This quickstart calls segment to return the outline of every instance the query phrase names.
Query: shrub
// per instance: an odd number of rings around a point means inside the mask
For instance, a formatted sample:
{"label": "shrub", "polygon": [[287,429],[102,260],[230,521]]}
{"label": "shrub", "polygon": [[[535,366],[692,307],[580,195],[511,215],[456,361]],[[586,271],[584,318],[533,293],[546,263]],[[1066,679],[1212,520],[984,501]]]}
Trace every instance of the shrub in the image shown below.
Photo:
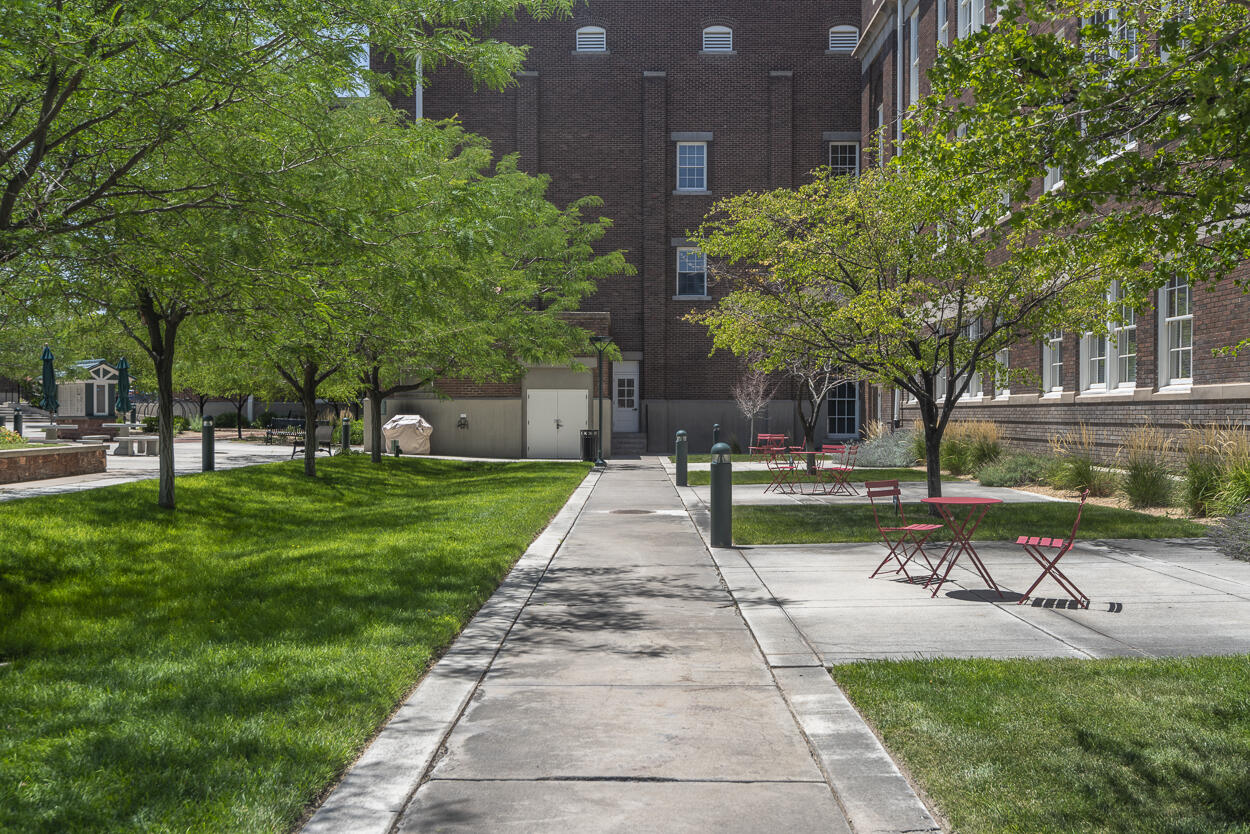
{"label": "shrub", "polygon": [[174,434],[180,433],[186,430],[189,425],[189,420],[185,416],[179,415],[175,415],[172,419],[172,425]]}
{"label": "shrub", "polygon": [[143,431],[150,434],[155,433],[159,430],[159,416],[145,416],[142,420]]}
{"label": "shrub", "polygon": [[1184,501],[1188,512],[1196,518],[1218,513],[1220,506],[1219,497],[1227,465],[1250,458],[1250,437],[1241,426],[1199,425],[1187,424],[1183,435],[1182,446],[1185,456]]}
{"label": "shrub", "polygon": [[898,431],[893,433],[886,433],[873,437],[870,432],[870,438],[859,445],[856,455],[856,465],[863,467],[906,467],[914,465],[917,459],[914,452],[913,432]]}
{"label": "shrub", "polygon": [[[235,412],[225,412],[214,418],[214,423],[217,428],[234,428],[238,427],[240,422],[239,415]],[[246,417],[242,417],[242,428],[249,428],[249,423]]]}
{"label": "shrub", "polygon": [[1093,430],[1083,422],[1076,427],[1054,435],[1050,438],[1050,446],[1057,459],[1048,476],[1051,485],[1059,489],[1081,492],[1087,490],[1092,497],[1107,497],[1115,491],[1116,480],[1113,475],[1095,464],[1094,455],[1096,446]]}
{"label": "shrub", "polygon": [[997,458],[1001,453],[1000,433],[996,424],[989,421],[959,421],[948,424],[942,443],[942,467],[957,476],[977,471],[985,464]]}
{"label": "shrub", "polygon": [[927,457],[925,443],[925,439],[923,425],[920,420],[913,421],[913,430],[911,434],[912,452],[913,458],[918,461],[925,461]]}
{"label": "shrub", "polygon": [[0,427],[0,448],[16,448],[26,446],[28,442],[20,435],[13,431],[7,428]]}
{"label": "shrub", "polygon": [[1226,463],[1221,474],[1219,489],[1214,504],[1217,515],[1232,516],[1243,511],[1246,504],[1250,502],[1250,460],[1244,459],[1238,460],[1234,459]]}
{"label": "shrub", "polygon": [[275,416],[272,411],[266,410],[260,414],[256,421],[258,426],[265,429],[271,428]]}
{"label": "shrub", "polygon": [[1126,454],[1125,473],[1121,486],[1131,506],[1138,508],[1168,506],[1173,492],[1172,480],[1165,461],[1172,444],[1160,430],[1148,422],[1129,431],[1122,451]]}
{"label": "shrub", "polygon": [[1004,455],[982,465],[976,472],[976,476],[982,485],[994,487],[1015,487],[1046,482],[1053,464],[1052,460],[1039,456],[1017,453]]}
{"label": "shrub", "polygon": [[203,429],[203,417],[195,416],[187,420],[186,428],[193,432],[200,433]]}
{"label": "shrub", "polygon": [[947,471],[952,475],[959,476],[966,474],[971,470],[971,450],[967,443],[960,438],[943,439],[940,452],[941,462],[941,468]]}
{"label": "shrub", "polygon": [[1243,511],[1222,521],[1212,529],[1209,535],[1216,547],[1228,557],[1245,561],[1250,561],[1250,511]]}

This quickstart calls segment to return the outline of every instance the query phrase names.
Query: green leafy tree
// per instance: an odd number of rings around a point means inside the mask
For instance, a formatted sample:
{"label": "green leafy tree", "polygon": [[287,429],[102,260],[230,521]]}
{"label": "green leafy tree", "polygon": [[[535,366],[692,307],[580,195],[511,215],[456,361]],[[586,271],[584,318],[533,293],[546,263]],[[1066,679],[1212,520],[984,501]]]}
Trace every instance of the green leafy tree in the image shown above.
{"label": "green leafy tree", "polygon": [[995,352],[1054,328],[1089,329],[1100,327],[1114,315],[1106,300],[1109,281],[1128,276],[1132,268],[1099,252],[1096,237],[1062,236],[1029,226],[993,223],[1002,206],[997,183],[951,182],[940,171],[912,160],[853,178],[823,175],[801,188],[737,196],[720,202],[694,237],[720,280],[729,280],[731,292],[711,310],[689,317],[708,326],[716,347],[744,356],[757,355],[760,370],[783,370],[798,358],[856,378],[903,390],[916,401],[924,431],[930,496],[941,495],[940,440],[958,401],[976,375],[996,372]]}
{"label": "green leafy tree", "polygon": [[[290,87],[358,93],[368,87],[412,90],[418,58],[427,69],[449,62],[465,66],[477,81],[495,89],[507,85],[523,60],[525,50],[481,35],[520,10],[537,17],[568,12],[573,0],[365,0],[329,5],[311,0],[138,0],[124,3],[89,3],[54,0],[5,0],[0,15],[0,266],[62,237],[130,216],[220,205],[229,200],[207,164],[174,180],[153,179],[150,169],[167,165],[162,151],[173,143],[185,146],[230,128],[240,107],[262,105],[281,109]],[[375,75],[366,68],[372,47],[387,72]]]}
{"label": "green leafy tree", "polygon": [[[1015,199],[1017,215],[1029,213],[1031,225],[1052,229],[1081,226],[1098,227],[1107,246],[1134,250],[1160,268],[1137,274],[1149,289],[1180,271],[1196,281],[1222,278],[1250,254],[1250,122],[1250,5],[1242,0],[1111,2],[1104,0],[1014,0],[1004,5],[1003,21],[944,50],[930,75],[934,94],[919,108],[908,150],[944,166],[951,177],[988,177],[1004,183]],[[1047,178],[1064,184],[1037,197],[1037,184]]]}

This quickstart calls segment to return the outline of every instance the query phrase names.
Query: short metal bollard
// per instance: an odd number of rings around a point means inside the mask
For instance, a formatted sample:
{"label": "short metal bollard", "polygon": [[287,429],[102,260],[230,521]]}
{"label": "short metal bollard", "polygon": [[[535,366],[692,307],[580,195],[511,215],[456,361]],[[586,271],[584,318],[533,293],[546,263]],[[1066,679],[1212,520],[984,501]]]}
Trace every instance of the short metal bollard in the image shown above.
{"label": "short metal bollard", "polygon": [[676,485],[682,487],[688,486],[688,451],[687,432],[679,429],[676,433],[675,447],[676,467]]}
{"label": "short metal bollard", "polygon": [[341,424],[341,452],[345,454],[350,452],[351,424],[351,417],[344,417]]}
{"label": "short metal bollard", "polygon": [[13,431],[19,436],[23,434],[23,417],[21,412],[19,409],[15,408],[13,416]]}
{"label": "short metal bollard", "polygon": [[214,419],[210,416],[205,416],[202,421],[202,472],[210,472],[215,470],[215,451],[214,446],[215,442],[214,425]]}
{"label": "short metal bollard", "polygon": [[720,423],[713,424],[712,433],[712,444],[714,445],[720,442]]}
{"label": "short metal bollard", "polygon": [[730,447],[724,443],[716,443],[711,450],[711,485],[710,506],[711,546],[716,547],[732,547],[732,468]]}
{"label": "short metal bollard", "polygon": [[398,439],[392,439],[391,442],[391,451],[393,456],[397,458],[400,456],[400,445]]}

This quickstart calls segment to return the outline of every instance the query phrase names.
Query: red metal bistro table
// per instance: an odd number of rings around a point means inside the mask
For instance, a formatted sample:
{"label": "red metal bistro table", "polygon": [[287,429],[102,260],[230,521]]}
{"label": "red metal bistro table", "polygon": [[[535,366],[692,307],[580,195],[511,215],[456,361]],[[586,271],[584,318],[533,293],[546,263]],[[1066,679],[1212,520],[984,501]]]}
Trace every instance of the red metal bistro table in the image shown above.
{"label": "red metal bistro table", "polygon": [[[971,539],[990,506],[1002,503],[1001,499],[974,497],[923,497],[922,502],[936,506],[952,534],[952,541],[938,563],[938,571],[945,562],[945,569],[931,595],[935,597],[946,580],[959,556],[966,552],[981,577],[1003,598],[1003,593],[996,584],[971,543]],[[956,520],[953,513],[964,507],[967,512],[962,521]],[[936,570],[929,583],[938,578]]]}

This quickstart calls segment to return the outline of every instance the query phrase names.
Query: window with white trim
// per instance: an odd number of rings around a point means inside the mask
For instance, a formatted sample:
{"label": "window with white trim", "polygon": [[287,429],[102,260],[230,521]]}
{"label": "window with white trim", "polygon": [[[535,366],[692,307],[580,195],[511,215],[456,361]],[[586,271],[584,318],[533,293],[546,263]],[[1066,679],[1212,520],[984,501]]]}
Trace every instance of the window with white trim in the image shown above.
{"label": "window with white trim", "polygon": [[919,43],[919,8],[910,14],[909,23],[909,104],[913,106],[918,102],[920,95],[920,66]]}
{"label": "window with white trim", "polygon": [[1160,293],[1160,319],[1161,369],[1160,380],[1162,385],[1182,385],[1191,383],[1193,376],[1192,362],[1193,334],[1192,300],[1189,282],[1185,276],[1173,275]]}
{"label": "window with white trim", "polygon": [[1062,391],[1064,386],[1063,361],[1063,331],[1051,331],[1042,342],[1042,386],[1045,393]]}
{"label": "window with white trim", "polygon": [[1112,343],[1115,347],[1116,361],[1114,367],[1116,387],[1134,387],[1137,379],[1137,330],[1136,311],[1124,302],[1124,291],[1117,283],[1115,290],[1115,298],[1119,303],[1119,320],[1113,323],[1112,332]]}
{"label": "window with white trim", "polygon": [[994,384],[995,392],[995,397],[1009,397],[1010,393],[1009,372],[1008,374],[1010,353],[1009,348],[1003,348],[995,353],[996,368]]}
{"label": "window with white trim", "polygon": [[702,49],[706,52],[732,52],[734,48],[733,43],[733,30],[726,26],[711,26],[704,29],[702,33]]}
{"label": "window with white trim", "polygon": [[1083,366],[1083,390],[1092,391],[1108,390],[1108,336],[1104,333],[1098,333],[1088,332],[1082,340],[1081,349],[1084,359]]}
{"label": "window with white trim", "polygon": [[593,26],[587,26],[578,29],[575,34],[575,48],[577,52],[607,52],[606,37],[606,31],[603,27]]}
{"label": "window with white trim", "polygon": [[985,0],[957,0],[957,33],[959,38],[964,38],[982,29],[985,24],[986,15]]}
{"label": "window with white trim", "polygon": [[678,142],[676,148],[677,159],[676,182],[678,191],[690,191],[701,192],[707,190],[707,142]]}
{"label": "window with white trim", "polygon": [[695,248],[678,248],[677,253],[677,296],[705,297],[707,293],[707,270],[705,254]]}
{"label": "window with white trim", "polygon": [[1045,192],[1051,192],[1063,185],[1063,174],[1061,166],[1048,164],[1044,175],[1043,186]]}
{"label": "window with white trim", "polygon": [[950,36],[947,4],[947,0],[937,0],[937,13],[936,17],[937,35],[937,42],[939,46],[946,47],[950,45]]}
{"label": "window with white trim", "polygon": [[859,393],[858,386],[855,382],[848,381],[837,384],[829,393],[827,399],[828,404],[827,417],[828,421],[827,432],[830,437],[848,438],[856,436],[859,430]]}
{"label": "window with white trim", "polygon": [[879,104],[876,109],[877,141],[877,153],[876,164],[879,166],[884,164],[885,156],[884,104]]}
{"label": "window with white trim", "polygon": [[858,43],[860,33],[857,26],[843,24],[831,27],[828,32],[828,50],[832,53],[851,55]]}
{"label": "window with white trim", "polygon": [[829,166],[835,175],[843,175],[856,176],[859,172],[859,144],[855,142],[829,142]]}

